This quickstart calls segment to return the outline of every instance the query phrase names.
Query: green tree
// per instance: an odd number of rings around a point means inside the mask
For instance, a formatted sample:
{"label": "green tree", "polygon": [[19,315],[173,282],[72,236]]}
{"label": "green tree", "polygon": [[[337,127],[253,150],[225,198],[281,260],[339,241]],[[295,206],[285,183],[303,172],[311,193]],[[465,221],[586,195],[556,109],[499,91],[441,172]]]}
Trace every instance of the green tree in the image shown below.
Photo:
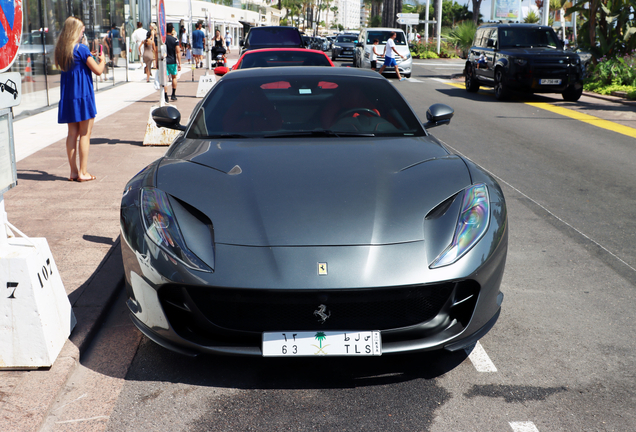
{"label": "green tree", "polygon": [[530,10],[524,20],[525,23],[538,23],[540,19],[540,18],[534,10]]}
{"label": "green tree", "polygon": [[572,7],[567,9],[566,13],[578,12],[580,17],[583,21],[577,43],[584,49],[590,51],[593,55],[593,61],[604,56],[615,58],[630,54],[636,47],[636,39],[634,35],[636,31],[636,24],[633,10],[636,10],[636,0],[578,0]]}

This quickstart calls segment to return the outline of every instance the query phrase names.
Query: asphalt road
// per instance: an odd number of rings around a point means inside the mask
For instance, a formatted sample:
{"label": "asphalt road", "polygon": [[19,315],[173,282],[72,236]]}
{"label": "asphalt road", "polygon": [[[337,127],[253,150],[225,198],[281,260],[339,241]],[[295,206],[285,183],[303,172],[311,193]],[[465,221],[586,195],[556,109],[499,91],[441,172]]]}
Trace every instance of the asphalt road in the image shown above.
{"label": "asphalt road", "polygon": [[[69,425],[90,425],[92,430],[126,431],[299,430],[518,431],[630,431],[636,424],[636,262],[634,208],[636,160],[636,139],[619,126],[636,127],[636,109],[586,98],[576,103],[565,103],[558,97],[530,96],[503,103],[495,100],[490,89],[473,95],[441,78],[462,70],[460,62],[418,62],[410,81],[394,83],[424,121],[427,107],[434,103],[445,103],[456,109],[452,124],[430,130],[449,147],[478,163],[497,177],[506,195],[510,224],[509,255],[502,287],[505,297],[499,321],[470,354],[466,352],[357,359],[283,360],[204,357],[193,359],[167,351],[139,335],[126,316],[122,298],[105,325],[48,422],[47,430],[62,430]],[[85,408],[78,408],[84,394],[93,399]],[[611,122],[605,123],[584,117],[581,113]],[[552,112],[554,106],[568,111]]]}

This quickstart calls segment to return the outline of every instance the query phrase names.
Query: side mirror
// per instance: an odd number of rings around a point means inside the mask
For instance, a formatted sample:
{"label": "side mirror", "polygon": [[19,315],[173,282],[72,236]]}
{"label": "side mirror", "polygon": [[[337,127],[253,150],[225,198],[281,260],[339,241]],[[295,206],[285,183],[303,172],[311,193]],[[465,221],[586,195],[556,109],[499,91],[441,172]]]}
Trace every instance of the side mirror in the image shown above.
{"label": "side mirror", "polygon": [[454,114],[454,110],[450,106],[443,104],[435,104],[430,106],[426,113],[427,118],[428,122],[423,125],[427,129],[443,125],[449,124],[451,119]]}
{"label": "side mirror", "polygon": [[491,39],[490,38],[487,42],[487,47],[490,48],[494,48],[495,46],[495,41]]}
{"label": "side mirror", "polygon": [[223,66],[219,66],[219,67],[214,68],[214,74],[218,76],[223,76],[229,72],[229,70],[227,67]]}
{"label": "side mirror", "polygon": [[239,41],[239,46],[242,46],[240,47],[244,46],[244,40],[242,39],[240,40]]}
{"label": "side mirror", "polygon": [[153,121],[160,127],[184,131],[187,128],[179,123],[181,118],[180,112],[176,108],[168,106],[164,106],[154,110],[152,114]]}

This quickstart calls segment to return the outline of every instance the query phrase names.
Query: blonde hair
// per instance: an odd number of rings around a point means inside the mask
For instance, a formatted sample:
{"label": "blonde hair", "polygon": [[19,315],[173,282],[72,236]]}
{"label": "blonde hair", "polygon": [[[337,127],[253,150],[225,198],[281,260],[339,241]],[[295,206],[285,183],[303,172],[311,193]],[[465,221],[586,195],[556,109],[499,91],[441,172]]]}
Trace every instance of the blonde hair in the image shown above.
{"label": "blonde hair", "polygon": [[74,46],[79,43],[79,39],[84,25],[82,21],[75,17],[71,16],[66,19],[62,28],[55,50],[55,64],[63,71],[67,71],[72,68],[74,61]]}

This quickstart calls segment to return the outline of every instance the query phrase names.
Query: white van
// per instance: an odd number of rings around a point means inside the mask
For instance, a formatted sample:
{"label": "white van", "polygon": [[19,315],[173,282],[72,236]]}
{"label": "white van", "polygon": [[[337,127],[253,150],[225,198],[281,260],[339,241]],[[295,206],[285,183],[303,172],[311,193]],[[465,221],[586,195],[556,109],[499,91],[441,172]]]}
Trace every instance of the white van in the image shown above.
{"label": "white van", "polygon": [[[384,28],[366,28],[361,31],[355,51],[353,62],[355,67],[366,68],[371,68],[371,57],[373,46],[373,40],[378,39],[379,43],[375,50],[380,54],[377,59],[377,69],[379,70],[384,62],[384,56],[382,56],[386,46],[386,42],[392,32],[396,33],[395,45],[398,52],[405,57],[403,59],[396,55],[396,62],[401,75],[410,78],[412,66],[412,60],[406,36],[402,29]],[[386,68],[384,73],[395,73],[395,68]]]}

